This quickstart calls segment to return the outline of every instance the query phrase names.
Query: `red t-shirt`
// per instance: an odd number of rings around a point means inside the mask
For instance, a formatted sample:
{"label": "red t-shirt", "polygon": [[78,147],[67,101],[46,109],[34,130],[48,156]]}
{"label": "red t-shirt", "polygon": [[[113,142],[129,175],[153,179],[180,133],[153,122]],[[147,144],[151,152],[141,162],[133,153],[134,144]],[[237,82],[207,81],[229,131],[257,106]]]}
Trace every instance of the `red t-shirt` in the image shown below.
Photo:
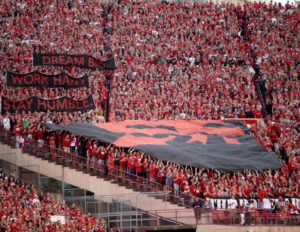
{"label": "red t-shirt", "polygon": [[158,173],[158,182],[163,183],[167,182],[166,181],[166,172],[162,170],[161,169]]}
{"label": "red t-shirt", "polygon": [[63,147],[67,147],[66,148],[70,147],[71,142],[71,138],[69,137],[64,137],[63,140]]}
{"label": "red t-shirt", "polygon": [[143,165],[142,163],[137,163],[135,164],[136,172],[137,173],[142,173]]}
{"label": "red t-shirt", "polygon": [[37,138],[38,136],[38,132],[36,128],[34,128],[32,132],[32,138]]}
{"label": "red t-shirt", "polygon": [[99,152],[99,159],[103,161],[104,160],[106,159],[106,152],[102,150]]}
{"label": "red t-shirt", "polygon": [[120,167],[126,168],[127,166],[127,158],[123,155],[122,154],[119,158],[120,163]]}
{"label": "red t-shirt", "polygon": [[128,162],[128,167],[129,169],[134,170],[135,166],[133,161],[129,159]]}
{"label": "red t-shirt", "polygon": [[180,184],[180,180],[178,176],[179,175],[175,175],[174,174],[173,179],[174,184],[178,184],[179,185]]}
{"label": "red t-shirt", "polygon": [[109,158],[108,165],[108,169],[111,170],[115,165],[115,160],[114,156],[110,156]]}
{"label": "red t-shirt", "polygon": [[98,148],[96,147],[97,148],[93,148],[92,151],[92,157],[97,158],[98,156]]}
{"label": "red t-shirt", "polygon": [[155,178],[157,174],[157,169],[154,165],[150,165],[149,170],[149,177],[151,178]]}
{"label": "red t-shirt", "polygon": [[37,136],[39,140],[43,140],[44,138],[44,132],[41,128],[39,131],[38,129]]}
{"label": "red t-shirt", "polygon": [[59,134],[58,139],[59,144],[62,144],[63,140],[63,134]]}
{"label": "red t-shirt", "polygon": [[262,202],[262,200],[266,195],[266,191],[265,190],[261,190],[259,193],[259,198]]}
{"label": "red t-shirt", "polygon": [[15,125],[14,128],[14,132],[17,136],[21,136],[21,134],[22,130],[20,125]]}
{"label": "red t-shirt", "polygon": [[56,141],[56,136],[54,134],[50,136],[49,139],[49,143],[52,145],[54,145]]}

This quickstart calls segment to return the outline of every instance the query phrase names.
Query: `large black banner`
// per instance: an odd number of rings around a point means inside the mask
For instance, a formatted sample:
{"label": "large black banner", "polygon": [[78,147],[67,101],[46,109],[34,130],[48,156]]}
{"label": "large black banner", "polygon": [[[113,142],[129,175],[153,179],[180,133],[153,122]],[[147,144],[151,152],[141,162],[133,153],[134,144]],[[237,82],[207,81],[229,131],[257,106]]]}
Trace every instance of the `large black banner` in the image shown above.
{"label": "large black banner", "polygon": [[45,65],[52,66],[75,66],[83,68],[85,68],[93,70],[115,70],[116,68],[114,58],[112,58],[108,60],[102,61],[93,57],[94,56],[88,55],[73,55],[61,54],[41,53],[34,53],[33,56],[33,66]]}
{"label": "large black banner", "polygon": [[65,130],[77,135],[88,137],[107,143],[112,143],[116,146],[121,147],[131,147],[135,149],[140,150],[155,157],[160,160],[169,161],[184,165],[190,165],[201,168],[204,167],[227,171],[235,171],[247,169],[255,170],[270,169],[277,169],[281,167],[280,162],[275,154],[268,151],[256,141],[247,134],[248,129],[239,122],[214,120],[202,121],[194,120],[192,121],[178,120],[146,121],[138,120],[130,120],[121,122],[92,124],[49,125],[46,125],[53,130]]}
{"label": "large black banner", "polygon": [[85,111],[95,109],[95,106],[92,95],[89,95],[86,99],[78,101],[66,97],[62,97],[57,99],[51,100],[43,99],[36,97],[32,97],[22,100],[18,101],[14,101],[2,96],[1,109],[2,114],[8,113],[13,113],[25,111],[26,112],[30,111],[31,112],[37,111],[38,112],[45,112],[49,110],[51,111],[62,112],[66,111],[68,112],[81,111]]}
{"label": "large black banner", "polygon": [[24,74],[20,74],[9,72],[7,72],[7,85],[9,86],[22,87],[45,87],[52,88],[63,87],[67,89],[70,88],[89,87],[88,79],[87,75],[85,75],[79,78],[75,78],[63,72],[59,74],[55,75],[48,75],[35,71],[36,72],[32,72]]}

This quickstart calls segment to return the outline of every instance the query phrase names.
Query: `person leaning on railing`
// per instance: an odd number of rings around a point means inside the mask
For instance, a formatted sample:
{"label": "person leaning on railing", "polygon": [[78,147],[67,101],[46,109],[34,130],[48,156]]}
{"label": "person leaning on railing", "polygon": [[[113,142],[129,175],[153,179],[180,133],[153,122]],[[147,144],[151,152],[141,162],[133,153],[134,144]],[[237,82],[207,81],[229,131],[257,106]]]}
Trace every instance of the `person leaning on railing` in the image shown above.
{"label": "person leaning on railing", "polygon": [[203,203],[199,198],[196,198],[193,204],[194,214],[195,216],[196,224],[199,224],[199,220],[201,220],[201,210]]}

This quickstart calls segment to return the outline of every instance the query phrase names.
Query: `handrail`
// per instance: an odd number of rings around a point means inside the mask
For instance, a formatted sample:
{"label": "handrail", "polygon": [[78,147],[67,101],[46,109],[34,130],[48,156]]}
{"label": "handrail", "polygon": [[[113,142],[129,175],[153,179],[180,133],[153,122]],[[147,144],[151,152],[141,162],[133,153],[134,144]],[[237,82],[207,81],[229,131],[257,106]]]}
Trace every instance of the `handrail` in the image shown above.
{"label": "handrail", "polygon": [[[76,168],[78,166],[84,167],[95,175],[101,174],[115,180],[117,183],[122,182],[126,182],[134,186],[137,186],[137,190],[140,191],[144,189],[150,190],[156,192],[166,191],[170,191],[167,197],[173,199],[178,202],[179,202],[187,207],[192,207],[191,195],[175,189],[169,186],[163,185],[161,183],[145,178],[139,176],[122,170],[116,167],[102,164],[89,159],[85,157],[80,156],[73,153],[66,152],[61,149],[45,144],[29,138],[24,138],[23,151],[26,152],[31,153],[35,150],[37,158],[41,158],[41,153],[44,156],[48,156],[51,161],[60,160],[63,162],[68,163],[72,168]],[[7,131],[1,128],[1,135],[5,134],[5,139],[6,143],[17,143],[15,134],[11,131]]]}
{"label": "handrail", "polygon": [[[189,207],[191,206],[191,196],[184,193],[178,190],[178,195],[174,194],[176,190],[168,186],[164,186],[157,182],[151,181],[142,177],[123,171],[115,167],[110,167],[108,170],[106,165],[89,160],[85,157],[82,157],[75,154],[66,152],[60,149],[45,144],[41,144],[37,141],[32,139],[26,138],[22,147],[24,152],[28,152],[35,155],[40,158],[47,156],[53,162],[60,159],[64,162],[69,163],[70,167],[75,168],[78,166],[84,167],[96,175],[103,174],[113,179],[118,183],[122,181],[137,185],[139,191],[143,188],[151,189],[153,191],[169,190],[170,191],[167,196],[179,200]],[[187,213],[202,214],[202,218],[207,219],[206,224],[223,224],[227,225],[232,224],[241,224],[242,220],[242,216],[249,212],[249,216],[247,218],[251,223],[251,225],[258,225],[262,224],[267,225],[271,224],[282,225],[299,225],[300,221],[300,215],[287,216],[283,216],[277,213],[266,213],[262,210],[257,209],[252,211],[238,210],[227,210],[215,208],[200,208],[198,209],[187,208],[183,209],[163,210],[150,210],[146,213],[155,215],[155,220],[156,226],[159,226],[159,218],[163,217],[164,214],[169,214],[166,218],[173,221],[178,225],[181,225],[183,220],[191,217],[191,215],[181,215]],[[18,142],[14,133],[0,128],[0,141],[13,146]],[[151,221],[151,219],[142,217],[140,220],[147,221]],[[180,199],[183,197],[187,197],[187,199]],[[198,224],[197,219],[195,224]]]}

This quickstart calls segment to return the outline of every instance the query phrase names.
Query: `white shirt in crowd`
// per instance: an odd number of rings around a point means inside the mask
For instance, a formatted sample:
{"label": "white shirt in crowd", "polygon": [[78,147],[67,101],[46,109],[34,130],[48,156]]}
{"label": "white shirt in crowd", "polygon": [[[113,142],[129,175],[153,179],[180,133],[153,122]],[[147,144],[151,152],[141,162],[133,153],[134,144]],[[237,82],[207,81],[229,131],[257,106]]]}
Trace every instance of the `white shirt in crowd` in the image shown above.
{"label": "white shirt in crowd", "polygon": [[10,119],[7,117],[5,117],[3,121],[3,125],[6,130],[9,130],[10,128]]}
{"label": "white shirt in crowd", "polygon": [[268,198],[264,198],[263,201],[263,208],[266,209],[271,209],[272,207],[271,206],[271,202]]}
{"label": "white shirt in crowd", "polygon": [[228,200],[228,209],[236,209],[236,208],[238,204],[237,205],[237,200],[236,199],[232,199],[232,198]]}

